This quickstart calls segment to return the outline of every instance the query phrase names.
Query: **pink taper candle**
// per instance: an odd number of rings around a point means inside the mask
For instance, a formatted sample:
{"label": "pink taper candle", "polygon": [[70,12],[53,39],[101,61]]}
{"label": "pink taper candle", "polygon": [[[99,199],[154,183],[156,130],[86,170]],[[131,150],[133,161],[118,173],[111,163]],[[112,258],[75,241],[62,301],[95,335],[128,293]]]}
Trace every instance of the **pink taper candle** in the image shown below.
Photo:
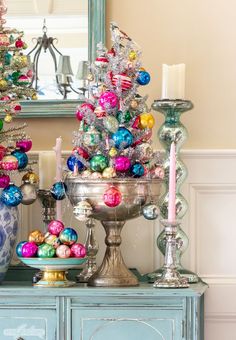
{"label": "pink taper candle", "polygon": [[168,221],[172,222],[175,221],[176,217],[176,209],[175,205],[176,193],[176,161],[175,148],[175,144],[176,143],[172,142],[170,150],[170,156],[169,175],[169,190],[168,209]]}
{"label": "pink taper candle", "polygon": [[[56,182],[58,182],[62,181],[62,159],[61,155],[62,151],[62,138],[60,137],[56,139],[56,144],[54,148],[53,148],[55,152],[56,156]],[[62,202],[57,200],[56,203],[56,219],[60,221],[62,221]]]}

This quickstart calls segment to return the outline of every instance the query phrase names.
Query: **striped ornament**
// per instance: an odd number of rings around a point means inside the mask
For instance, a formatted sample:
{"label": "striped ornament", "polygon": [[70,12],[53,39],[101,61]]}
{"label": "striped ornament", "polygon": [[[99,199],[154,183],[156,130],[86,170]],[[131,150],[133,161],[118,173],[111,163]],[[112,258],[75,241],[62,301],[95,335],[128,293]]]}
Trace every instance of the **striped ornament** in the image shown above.
{"label": "striped ornament", "polygon": [[132,87],[132,83],[131,78],[124,74],[118,74],[113,76],[112,81],[113,86],[121,86],[122,91],[125,91],[131,88]]}

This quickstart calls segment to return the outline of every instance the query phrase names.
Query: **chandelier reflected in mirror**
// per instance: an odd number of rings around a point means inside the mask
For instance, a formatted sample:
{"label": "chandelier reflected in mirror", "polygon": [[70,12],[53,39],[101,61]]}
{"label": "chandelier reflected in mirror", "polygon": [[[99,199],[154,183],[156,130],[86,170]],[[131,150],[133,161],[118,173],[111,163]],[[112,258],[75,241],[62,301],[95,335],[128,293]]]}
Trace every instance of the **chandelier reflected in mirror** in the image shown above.
{"label": "chandelier reflected in mirror", "polygon": [[[75,93],[79,96],[76,98],[84,98],[87,88],[88,61],[79,61],[78,69],[75,77],[72,69],[70,60],[70,56],[64,55],[56,48],[55,43],[57,43],[57,38],[51,37],[47,35],[47,30],[46,21],[44,18],[42,30],[43,35],[37,38],[32,39],[37,42],[34,47],[27,54],[29,59],[31,63],[31,67],[33,74],[31,85],[40,95],[41,91],[40,86],[40,73],[39,60],[42,52],[50,54],[53,63],[55,82],[54,80],[55,87],[55,91],[60,94],[63,99],[68,99],[68,94]],[[82,86],[76,87],[78,81],[82,82]]]}

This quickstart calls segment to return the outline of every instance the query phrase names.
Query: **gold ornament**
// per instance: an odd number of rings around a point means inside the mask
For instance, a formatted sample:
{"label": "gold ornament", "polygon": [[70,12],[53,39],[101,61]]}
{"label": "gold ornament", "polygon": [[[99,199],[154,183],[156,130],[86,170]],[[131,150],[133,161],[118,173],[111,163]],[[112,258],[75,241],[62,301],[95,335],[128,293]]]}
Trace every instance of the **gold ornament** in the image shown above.
{"label": "gold ornament", "polygon": [[115,169],[111,167],[108,167],[104,169],[102,173],[102,177],[104,178],[108,178],[107,179],[116,177],[116,173]]}
{"label": "gold ornament", "polygon": [[31,184],[38,184],[39,182],[39,176],[33,172],[29,172],[27,173],[22,177],[22,181],[24,182],[27,181]]}
{"label": "gold ornament", "polygon": [[137,55],[136,51],[132,50],[129,54],[129,59],[130,61],[134,61],[137,57]]}
{"label": "gold ornament", "polygon": [[89,73],[87,76],[87,80],[91,82],[92,81],[94,80],[94,77],[92,73]]}
{"label": "gold ornament", "polygon": [[33,99],[31,100],[37,100],[38,98],[36,93],[33,93],[31,98]]}
{"label": "gold ornament", "polygon": [[27,56],[23,55],[15,55],[14,57],[13,55],[12,61],[12,65],[13,63],[14,67],[18,68],[22,68],[27,67],[28,63]]}
{"label": "gold ornament", "polygon": [[109,156],[111,157],[115,157],[117,155],[117,151],[115,147],[112,147],[109,151]]}
{"label": "gold ornament", "polygon": [[149,129],[153,128],[153,127],[155,123],[155,121],[153,115],[149,113],[144,113],[140,115],[140,128],[142,129],[149,128]]}
{"label": "gold ornament", "polygon": [[4,121],[7,123],[11,123],[12,119],[13,119],[11,115],[10,115],[8,112],[4,118]]}
{"label": "gold ornament", "polygon": [[132,101],[131,99],[130,107],[133,109],[137,109],[138,105],[138,102],[137,101],[133,99]]}
{"label": "gold ornament", "polygon": [[29,242],[34,242],[38,245],[42,244],[44,242],[44,238],[45,238],[43,234],[40,230],[36,230],[32,231],[29,235]]}
{"label": "gold ornament", "polygon": [[6,80],[4,79],[0,79],[0,90],[6,90],[8,86],[8,84]]}

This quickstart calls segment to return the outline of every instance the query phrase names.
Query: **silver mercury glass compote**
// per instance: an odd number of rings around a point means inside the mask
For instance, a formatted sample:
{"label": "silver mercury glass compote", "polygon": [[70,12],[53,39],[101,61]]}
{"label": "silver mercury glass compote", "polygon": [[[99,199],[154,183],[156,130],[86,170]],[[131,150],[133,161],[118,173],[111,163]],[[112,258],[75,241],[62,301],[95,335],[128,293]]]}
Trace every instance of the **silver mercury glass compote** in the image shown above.
{"label": "silver mercury glass compote", "polygon": [[[120,234],[126,220],[132,219],[141,215],[142,207],[149,202],[157,202],[160,191],[161,179],[127,179],[127,178],[99,180],[82,179],[74,176],[71,174],[64,180],[67,187],[67,195],[73,207],[81,201],[85,199],[90,203],[93,209],[90,217],[101,221],[106,233],[105,241],[106,247],[106,251],[101,265],[96,272],[92,275],[88,281],[89,286],[113,287],[134,286],[138,286],[138,280],[134,274],[129,271],[125,264],[121,253],[120,246],[122,240]],[[112,186],[116,187],[120,192],[122,196],[122,202],[116,207],[109,207],[104,203],[103,194]]]}

